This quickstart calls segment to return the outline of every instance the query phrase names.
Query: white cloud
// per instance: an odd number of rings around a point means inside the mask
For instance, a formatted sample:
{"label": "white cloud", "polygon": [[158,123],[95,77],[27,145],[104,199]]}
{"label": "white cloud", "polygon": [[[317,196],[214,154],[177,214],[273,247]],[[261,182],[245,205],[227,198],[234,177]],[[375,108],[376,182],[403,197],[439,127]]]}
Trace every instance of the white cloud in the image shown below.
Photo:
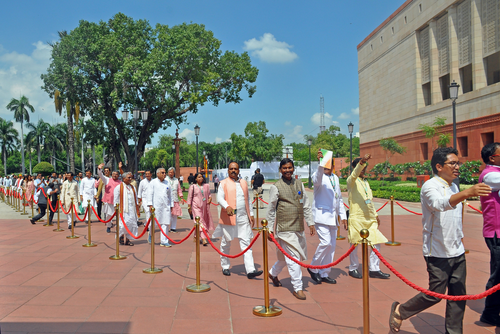
{"label": "white cloud", "polygon": [[299,55],[289,50],[294,47],[284,42],[277,41],[275,37],[270,33],[266,33],[258,39],[253,38],[249,40],[244,42],[244,50],[251,52],[251,55],[256,57],[265,62],[272,63],[285,63],[292,62],[299,57],[297,56]]}
{"label": "white cloud", "polygon": [[355,137],[359,137],[358,138],[360,137],[360,133],[358,132],[356,132]]}
{"label": "white cloud", "polygon": [[188,140],[193,140],[194,138],[194,131],[190,129],[186,128],[184,130],[183,129],[179,135],[180,138],[184,138]]}
{"label": "white cloud", "polygon": [[283,124],[285,124],[285,126],[291,126],[292,125],[291,121],[287,121]]}
{"label": "white cloud", "polygon": [[[337,121],[333,121],[333,116],[328,113],[325,113],[324,116],[325,125],[328,126],[332,124],[338,124],[338,122]],[[313,124],[318,126],[321,125],[321,113],[316,113],[311,117],[311,121]]]}
{"label": "white cloud", "polygon": [[215,143],[221,143],[222,142],[222,138],[218,137],[215,138]]}
{"label": "white cloud", "polygon": [[359,115],[359,107],[351,109],[351,112],[355,115]]}
{"label": "white cloud", "polygon": [[351,115],[347,113],[344,112],[340,114],[338,118],[339,119],[343,120],[348,119],[352,118],[351,117]]}
{"label": "white cloud", "polygon": [[49,123],[56,122],[64,122],[64,117],[55,114],[53,103],[46,92],[40,88],[43,83],[39,76],[43,73],[45,73],[50,63],[50,47],[45,43],[39,41],[32,44],[35,48],[30,55],[6,51],[0,44],[0,107],[0,117],[10,121],[14,114],[4,108],[12,98],[18,98],[22,95],[26,96],[35,109],[35,113],[30,114],[30,122],[37,122],[39,118]]}
{"label": "white cloud", "polygon": [[299,142],[304,142],[304,135],[302,132],[303,128],[304,127],[300,125],[296,125],[292,130],[284,134],[286,143]]}

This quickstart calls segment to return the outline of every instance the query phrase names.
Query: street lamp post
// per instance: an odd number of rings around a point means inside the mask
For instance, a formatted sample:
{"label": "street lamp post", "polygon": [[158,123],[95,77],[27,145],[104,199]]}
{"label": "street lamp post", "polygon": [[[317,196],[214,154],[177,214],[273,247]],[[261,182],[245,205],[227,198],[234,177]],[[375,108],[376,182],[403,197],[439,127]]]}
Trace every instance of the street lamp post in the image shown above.
{"label": "street lamp post", "polygon": [[450,95],[450,99],[452,100],[453,123],[453,145],[454,149],[457,149],[457,144],[456,123],[456,98],[457,100],[460,85],[458,84],[453,80],[453,81],[449,86]]}
{"label": "street lamp post", "polygon": [[197,124],[194,128],[196,139],[196,173],[198,173],[199,162],[198,159],[198,137],[200,132],[200,128]]}
{"label": "street lamp post", "polygon": [[311,173],[311,148],[312,140],[310,139],[308,139],[307,144],[308,142],[309,152],[309,188],[313,187],[312,186]]}
{"label": "street lamp post", "polygon": [[173,153],[172,160],[172,165],[175,169],[175,159],[176,147],[175,140],[172,145],[172,155]]}
{"label": "street lamp post", "polygon": [[350,161],[349,165],[350,173],[352,173],[352,136],[354,124],[353,125],[351,121],[348,125],[348,129],[350,136]]}

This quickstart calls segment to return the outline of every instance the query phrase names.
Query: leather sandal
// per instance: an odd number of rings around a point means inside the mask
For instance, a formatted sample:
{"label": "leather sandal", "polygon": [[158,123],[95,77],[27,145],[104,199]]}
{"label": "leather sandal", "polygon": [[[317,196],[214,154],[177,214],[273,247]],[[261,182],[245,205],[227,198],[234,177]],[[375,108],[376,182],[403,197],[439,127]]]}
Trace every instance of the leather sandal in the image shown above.
{"label": "leather sandal", "polygon": [[269,278],[273,281],[272,282],[275,287],[279,287],[282,286],[282,285],[277,276],[275,277],[269,274],[269,276],[268,274]]}
{"label": "leather sandal", "polygon": [[130,246],[134,246],[134,245],[128,238],[125,243],[125,245]]}
{"label": "leather sandal", "polygon": [[[392,333],[398,333],[402,324],[402,319],[400,315],[396,314],[396,310],[397,306],[401,303],[397,302],[393,302],[392,306],[391,307],[391,311],[389,321],[389,326]],[[401,322],[397,322],[396,320],[400,320]]]}

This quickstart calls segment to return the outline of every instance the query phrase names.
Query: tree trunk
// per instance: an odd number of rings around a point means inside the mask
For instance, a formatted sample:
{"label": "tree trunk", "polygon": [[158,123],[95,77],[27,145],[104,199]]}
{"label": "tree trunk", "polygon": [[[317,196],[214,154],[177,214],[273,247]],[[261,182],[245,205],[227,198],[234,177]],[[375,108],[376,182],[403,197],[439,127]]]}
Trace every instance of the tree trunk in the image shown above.
{"label": "tree trunk", "polygon": [[68,138],[68,151],[70,170],[71,172],[75,173],[75,168],[74,147],[74,133],[73,122],[74,106],[72,105],[71,104],[70,115],[67,115]]}
{"label": "tree trunk", "polygon": [[38,161],[38,165],[41,161],[41,151],[40,144],[38,144],[37,147]]}
{"label": "tree trunk", "polygon": [[23,129],[23,117],[21,120],[21,151],[22,163],[22,167],[21,174],[25,175],[25,167],[24,150],[24,146]]}
{"label": "tree trunk", "polygon": [[52,161],[54,169],[54,171],[58,172],[57,171],[57,169],[55,155],[55,147],[53,147],[52,150]]}
{"label": "tree trunk", "polygon": [[95,160],[95,146],[96,145],[92,144],[92,165],[93,163],[92,168],[92,175],[96,175]]}
{"label": "tree trunk", "polygon": [[80,138],[81,140],[81,161],[82,171],[85,175],[85,170],[84,153],[84,148],[83,133],[82,133]]}
{"label": "tree trunk", "polygon": [[30,176],[32,173],[32,158],[31,149],[30,147],[29,157],[30,161],[29,160],[30,164]]}
{"label": "tree trunk", "polygon": [[4,168],[4,172],[5,174],[3,175],[7,176],[6,158],[6,149],[4,149],[3,152]]}
{"label": "tree trunk", "polygon": [[69,153],[67,149],[66,154],[67,152],[66,157],[66,171],[69,172],[70,170],[69,157]]}

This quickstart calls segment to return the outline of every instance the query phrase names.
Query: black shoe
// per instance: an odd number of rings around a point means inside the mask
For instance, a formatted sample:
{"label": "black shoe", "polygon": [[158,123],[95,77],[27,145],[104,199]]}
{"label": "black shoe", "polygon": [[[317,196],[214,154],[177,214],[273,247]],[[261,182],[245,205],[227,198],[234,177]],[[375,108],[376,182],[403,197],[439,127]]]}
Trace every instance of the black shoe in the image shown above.
{"label": "black shoe", "polygon": [[170,229],[170,232],[173,233],[177,233],[176,229]]}
{"label": "black shoe", "polygon": [[498,315],[496,318],[493,316],[489,316],[481,315],[480,320],[481,322],[495,326],[500,327],[500,318]]}
{"label": "black shoe", "polygon": [[357,279],[362,279],[362,275],[356,268],[355,270],[349,271],[349,276],[350,276]]}
{"label": "black shoe", "polygon": [[111,228],[109,227],[107,227],[106,231],[107,233],[111,233]]}
{"label": "black shoe", "polygon": [[329,284],[335,284],[337,283],[336,280],[331,278],[327,276],[328,277],[323,277],[322,276],[321,281]]}
{"label": "black shoe", "polygon": [[254,278],[263,274],[263,271],[262,270],[256,271],[258,270],[254,270],[254,271],[247,274],[247,278],[250,279]]}
{"label": "black shoe", "polygon": [[390,274],[384,273],[379,270],[380,271],[370,271],[369,273],[369,277],[371,278],[388,279],[390,278]]}
{"label": "black shoe", "polygon": [[31,219],[30,220],[31,224],[36,224],[35,220]]}
{"label": "black shoe", "polygon": [[316,273],[312,272],[308,267],[307,270],[311,277],[313,281],[317,284],[321,284],[322,282],[322,280],[320,276],[319,277],[319,273]]}
{"label": "black shoe", "polygon": [[229,270],[230,269],[222,269],[222,271],[223,275],[228,276],[232,275],[231,274]]}

